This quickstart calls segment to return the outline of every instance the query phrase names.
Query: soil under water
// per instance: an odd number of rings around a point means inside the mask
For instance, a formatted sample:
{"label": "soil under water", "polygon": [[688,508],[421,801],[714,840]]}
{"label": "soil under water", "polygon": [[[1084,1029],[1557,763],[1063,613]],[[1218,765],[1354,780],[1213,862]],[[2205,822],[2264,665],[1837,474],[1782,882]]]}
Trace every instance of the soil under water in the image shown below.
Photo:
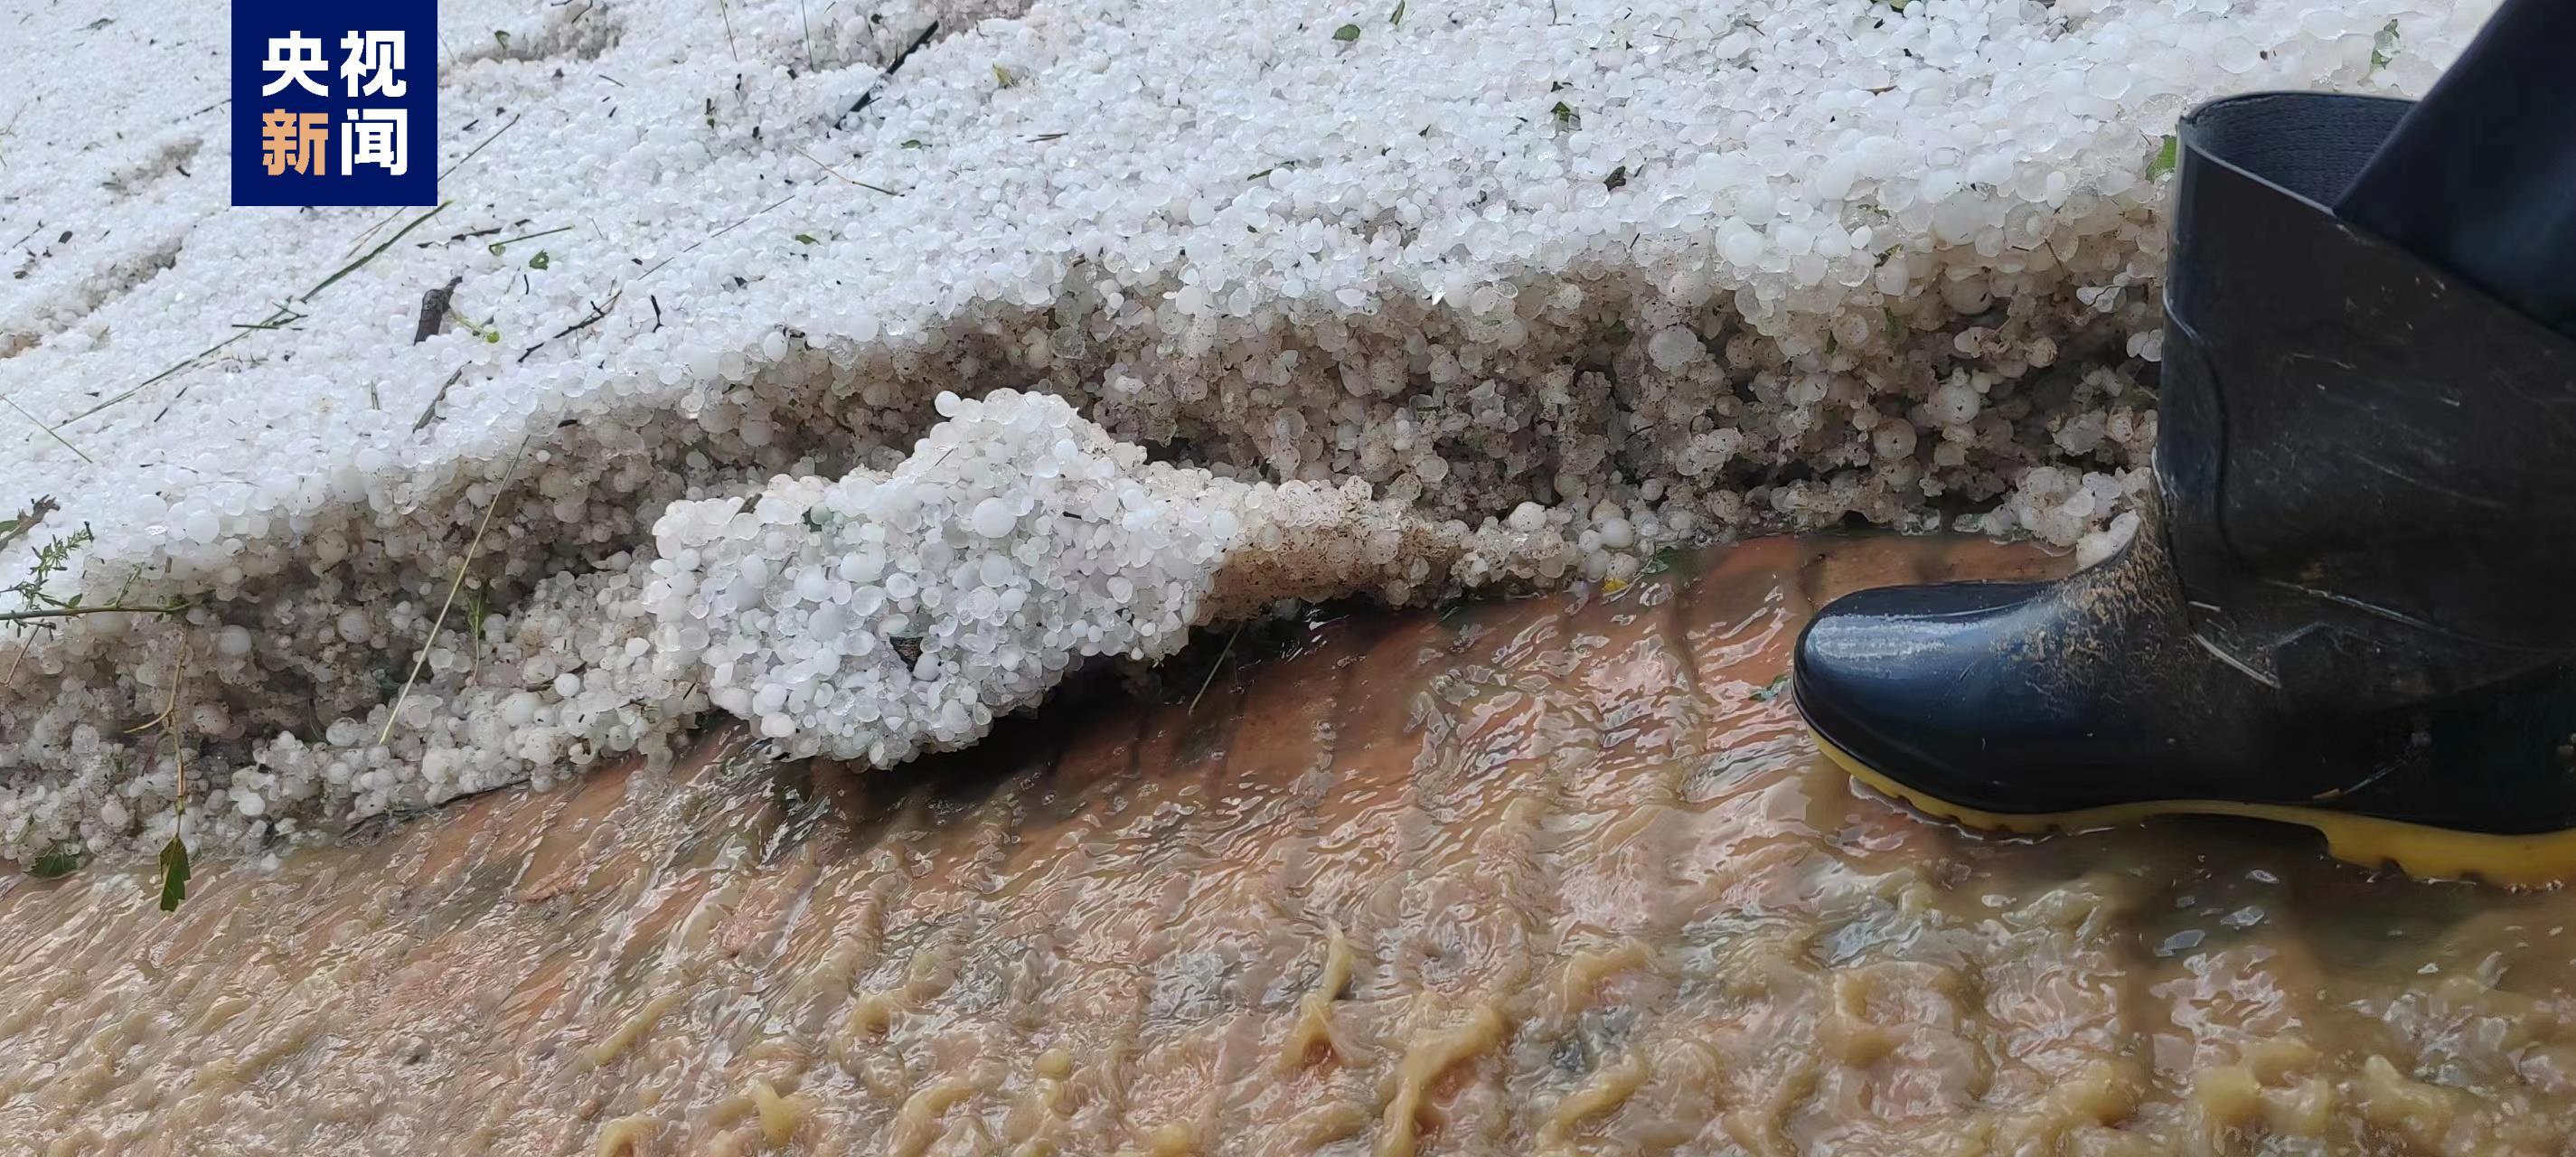
{"label": "soil under water", "polygon": [[172,917],[132,874],[0,882],[0,1151],[41,1153],[1748,1154],[2566,1153],[2576,1118],[2576,897],[2368,878],[2293,829],[2188,821],[2043,841],[1984,839],[1925,822],[1853,788],[1803,738],[1779,681],[1796,628],[1822,598],[1880,581],[2052,572],[2062,561],[1978,542],[1837,538],[1761,541],[1681,560],[1613,596],[1530,599],[1325,622],[1306,645],[1157,702],[1059,708],[966,754],[886,775],[772,765],[729,730],[668,777],[612,769],[560,793],[496,792],[399,826],[369,845],[298,851],[276,872],[210,869]]}

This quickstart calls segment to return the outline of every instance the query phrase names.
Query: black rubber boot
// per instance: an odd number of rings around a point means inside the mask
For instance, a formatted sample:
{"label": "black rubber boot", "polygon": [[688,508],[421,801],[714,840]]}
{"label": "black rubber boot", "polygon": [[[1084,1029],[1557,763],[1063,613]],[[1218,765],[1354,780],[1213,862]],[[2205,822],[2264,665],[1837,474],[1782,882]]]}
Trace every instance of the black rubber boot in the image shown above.
{"label": "black rubber boot", "polygon": [[2423,874],[2539,884],[2576,871],[2576,697],[2565,684],[2576,633],[2576,344],[2458,276],[2338,219],[2332,206],[2411,108],[2407,102],[2317,94],[2261,94],[2203,105],[2182,122],[2156,469],[2159,509],[2114,559],[2055,584],[1960,584],[1865,591],[1828,605],[1802,636],[1796,656],[1796,698],[1826,749],[1860,778],[1925,810],[1978,826],[2047,831],[2177,812],[2240,814],[2308,824],[2324,832],[2335,855]]}

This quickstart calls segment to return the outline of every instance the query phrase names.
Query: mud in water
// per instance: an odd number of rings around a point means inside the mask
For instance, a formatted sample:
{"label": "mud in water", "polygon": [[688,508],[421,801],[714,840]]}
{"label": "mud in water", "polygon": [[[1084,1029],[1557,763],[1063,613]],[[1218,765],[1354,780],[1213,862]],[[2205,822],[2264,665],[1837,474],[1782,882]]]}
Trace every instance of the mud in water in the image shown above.
{"label": "mud in water", "polygon": [[1929,824],[1862,793],[1813,753],[1779,688],[1794,631],[1821,598],[1882,581],[2049,572],[2060,562],[1987,544],[1878,538],[1763,541],[1683,561],[1612,597],[1505,601],[1438,614],[1353,616],[1318,627],[1313,644],[1157,704],[1060,710],[967,756],[889,776],[769,766],[728,733],[670,778],[607,771],[564,793],[495,793],[401,826],[373,846],[302,851],[278,871],[210,870],[175,917],[132,875],[0,883],[0,1153],[1698,1154],[2565,1154],[2576,1115],[2576,899],[2383,879],[2324,860],[2303,831],[2193,822],[2042,842],[1990,841]]}

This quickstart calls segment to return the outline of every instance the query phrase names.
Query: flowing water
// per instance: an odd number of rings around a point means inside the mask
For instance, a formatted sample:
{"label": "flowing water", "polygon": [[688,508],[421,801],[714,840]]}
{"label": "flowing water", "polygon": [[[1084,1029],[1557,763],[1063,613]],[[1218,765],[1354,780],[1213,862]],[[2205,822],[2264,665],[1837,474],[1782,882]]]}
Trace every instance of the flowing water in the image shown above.
{"label": "flowing water", "polygon": [[130,874],[0,882],[0,1152],[71,1153],[1803,1154],[2568,1153],[2576,1109],[2576,899],[2378,878],[2323,859],[2305,832],[2196,821],[2037,842],[1980,838],[1922,821],[1861,791],[1813,753],[1778,687],[1796,629],[1821,598],[1881,581],[2051,572],[2060,561],[1982,543],[1868,538],[1762,541],[1686,559],[1613,596],[1530,599],[1321,623],[1304,645],[1153,702],[1067,704],[966,753],[890,774],[769,765],[728,729],[668,776],[611,769],[557,794],[493,793],[398,826],[367,845],[297,851],[279,871],[209,870],[174,917]]}

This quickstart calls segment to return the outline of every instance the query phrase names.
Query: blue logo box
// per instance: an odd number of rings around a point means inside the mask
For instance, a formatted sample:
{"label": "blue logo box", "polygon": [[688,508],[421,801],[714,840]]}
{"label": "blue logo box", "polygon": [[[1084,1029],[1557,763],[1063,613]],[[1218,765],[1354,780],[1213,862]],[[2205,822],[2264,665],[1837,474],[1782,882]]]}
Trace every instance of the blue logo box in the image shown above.
{"label": "blue logo box", "polygon": [[239,206],[429,206],[437,203],[438,129],[435,87],[438,52],[434,0],[375,0],[361,5],[339,0],[232,0],[232,204]]}

